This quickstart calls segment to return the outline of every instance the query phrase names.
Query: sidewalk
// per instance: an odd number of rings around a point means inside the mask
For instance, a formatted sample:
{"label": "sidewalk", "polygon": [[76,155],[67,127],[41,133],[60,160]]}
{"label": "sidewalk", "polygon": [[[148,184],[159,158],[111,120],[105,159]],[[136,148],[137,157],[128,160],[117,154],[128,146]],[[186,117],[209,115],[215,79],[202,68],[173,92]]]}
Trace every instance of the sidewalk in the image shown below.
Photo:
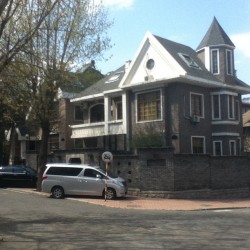
{"label": "sidewalk", "polygon": [[[72,200],[109,207],[124,209],[133,209],[156,210],[163,210],[186,211],[200,210],[217,209],[225,209],[246,208],[250,208],[250,198],[226,199],[196,199],[192,200],[174,199],[167,199],[149,198],[133,196],[128,196],[122,199],[110,200],[105,201],[103,198],[95,197],[80,196],[78,197],[68,197],[65,199]],[[48,194],[39,192],[33,189],[15,189],[10,189],[16,192],[20,192],[33,193],[38,195],[49,196]]]}
{"label": "sidewalk", "polygon": [[238,199],[210,200],[204,199],[196,200],[162,199],[153,198],[135,197],[129,196],[124,199],[110,200],[106,201],[100,198],[68,198],[66,199],[76,200],[93,204],[116,208],[131,209],[159,210],[163,210],[186,211],[200,210],[215,209],[225,209],[246,208],[250,208],[250,198],[246,199]]}

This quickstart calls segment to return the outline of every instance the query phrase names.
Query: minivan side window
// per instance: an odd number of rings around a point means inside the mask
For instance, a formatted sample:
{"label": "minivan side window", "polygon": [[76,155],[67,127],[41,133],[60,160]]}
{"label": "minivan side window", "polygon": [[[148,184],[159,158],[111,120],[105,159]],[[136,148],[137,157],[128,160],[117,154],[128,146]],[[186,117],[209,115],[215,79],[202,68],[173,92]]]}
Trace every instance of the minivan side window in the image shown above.
{"label": "minivan side window", "polygon": [[47,172],[46,174],[50,175],[54,175],[71,176],[75,176],[79,175],[79,174],[82,170],[83,168],[66,167],[50,167]]}
{"label": "minivan side window", "polygon": [[93,169],[85,169],[84,174],[85,177],[89,177],[96,178],[97,175],[101,175],[101,176],[103,175],[99,172]]}

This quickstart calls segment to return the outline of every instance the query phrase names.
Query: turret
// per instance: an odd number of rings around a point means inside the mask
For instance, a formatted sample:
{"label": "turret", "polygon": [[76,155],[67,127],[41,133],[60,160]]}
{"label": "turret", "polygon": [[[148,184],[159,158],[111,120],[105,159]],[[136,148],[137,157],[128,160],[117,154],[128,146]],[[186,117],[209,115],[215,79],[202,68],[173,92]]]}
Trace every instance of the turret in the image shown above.
{"label": "turret", "polygon": [[208,70],[213,74],[220,80],[228,84],[235,84],[235,73],[234,56],[234,52],[235,46],[223,29],[220,25],[215,17],[214,17],[213,21],[207,32],[199,45],[196,50],[198,56],[203,62]]}

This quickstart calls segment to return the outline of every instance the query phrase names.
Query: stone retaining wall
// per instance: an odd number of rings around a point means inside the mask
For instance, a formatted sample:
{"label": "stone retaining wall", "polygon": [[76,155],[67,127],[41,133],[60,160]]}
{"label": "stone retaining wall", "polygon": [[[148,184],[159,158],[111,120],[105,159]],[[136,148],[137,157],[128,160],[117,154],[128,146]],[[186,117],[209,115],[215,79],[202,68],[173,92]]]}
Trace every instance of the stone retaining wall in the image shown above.
{"label": "stone retaining wall", "polygon": [[113,172],[126,179],[128,183],[130,192],[132,194],[155,197],[176,198],[186,197],[195,198],[193,197],[201,198],[229,196],[234,197],[245,197],[249,195],[250,177],[250,160],[247,156],[215,157],[208,155],[188,155],[182,154],[178,155],[172,154],[168,149],[140,149],[135,156],[114,156],[114,160],[111,167]]}

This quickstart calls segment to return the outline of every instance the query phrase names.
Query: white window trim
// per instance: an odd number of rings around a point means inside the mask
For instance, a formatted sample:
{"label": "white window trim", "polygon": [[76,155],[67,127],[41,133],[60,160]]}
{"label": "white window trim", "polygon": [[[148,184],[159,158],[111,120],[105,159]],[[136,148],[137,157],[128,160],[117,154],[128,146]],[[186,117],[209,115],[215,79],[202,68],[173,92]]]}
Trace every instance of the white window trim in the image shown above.
{"label": "white window trim", "polygon": [[[230,155],[233,156],[237,155],[236,150],[236,141],[234,140],[229,140],[229,145]],[[236,154],[231,154],[232,150],[231,145],[232,142],[234,145],[234,153]]]}
{"label": "white window trim", "polygon": [[230,121],[226,121],[214,120],[213,122],[212,120],[212,125],[239,125],[240,121],[239,120],[235,121],[231,120]]}
{"label": "white window trim", "polygon": [[204,152],[201,154],[206,154],[206,149],[205,136],[191,136],[191,150],[192,154],[194,154],[193,149],[193,138],[202,138],[203,140],[203,146]]}
{"label": "white window trim", "polygon": [[[230,120],[234,120],[235,118],[235,96],[234,96],[228,95],[227,99],[228,101],[227,100],[228,108],[228,119]],[[229,107],[230,107],[229,103],[230,99],[230,96],[232,97],[232,117],[229,116],[230,112]]]}
{"label": "white window trim", "polygon": [[223,95],[227,95],[238,96],[238,93],[237,93],[230,91],[215,91],[217,92],[213,92],[210,94],[217,95],[215,94]]}
{"label": "white window trim", "polygon": [[219,132],[217,133],[212,133],[212,136],[236,136],[236,137],[241,135],[238,133],[233,133],[223,132]]}
{"label": "white window trim", "polygon": [[197,93],[195,92],[190,92],[190,116],[192,116],[192,100],[191,102],[192,95],[198,95],[202,97],[202,116],[198,116],[201,118],[204,118],[205,117],[204,112],[204,94]]}
{"label": "white window trim", "polygon": [[[226,49],[226,65],[227,75],[233,75],[233,70],[234,72],[233,65],[233,55],[232,50],[230,50]],[[229,73],[228,64],[228,51],[230,53],[230,57],[231,61],[230,60],[231,64],[230,66],[231,68],[231,73]]]}
{"label": "white window trim", "polygon": [[[221,120],[221,99],[219,94],[212,94],[211,97],[212,101],[211,99],[212,107],[212,120]],[[214,98],[213,100],[214,96],[218,96],[219,106],[219,117],[215,118],[214,115]]]}
{"label": "white window trim", "polygon": [[[220,70],[219,55],[219,49],[211,49],[211,55],[210,53],[211,61],[211,73],[215,75],[219,75],[220,74]],[[218,69],[218,73],[214,73],[213,70],[213,58],[212,53],[213,51],[217,51],[217,59]]]}
{"label": "white window trim", "polygon": [[222,141],[218,140],[217,141],[213,141],[213,154],[214,156],[218,156],[220,155],[216,155],[215,152],[215,147],[216,149],[215,145],[216,143],[220,143],[221,153],[220,157],[221,156],[223,155]]}
{"label": "white window trim", "polygon": [[[136,123],[145,123],[158,121],[162,121],[163,114],[162,97],[162,89],[153,89],[155,90],[151,90],[139,92],[135,94],[136,98],[135,96],[135,111],[136,119]],[[137,110],[138,104],[137,106],[138,102],[138,95],[143,94],[154,92],[157,92],[155,91],[160,91],[160,108],[161,106],[160,115],[160,119],[152,120],[142,121],[138,121],[138,108]]]}

